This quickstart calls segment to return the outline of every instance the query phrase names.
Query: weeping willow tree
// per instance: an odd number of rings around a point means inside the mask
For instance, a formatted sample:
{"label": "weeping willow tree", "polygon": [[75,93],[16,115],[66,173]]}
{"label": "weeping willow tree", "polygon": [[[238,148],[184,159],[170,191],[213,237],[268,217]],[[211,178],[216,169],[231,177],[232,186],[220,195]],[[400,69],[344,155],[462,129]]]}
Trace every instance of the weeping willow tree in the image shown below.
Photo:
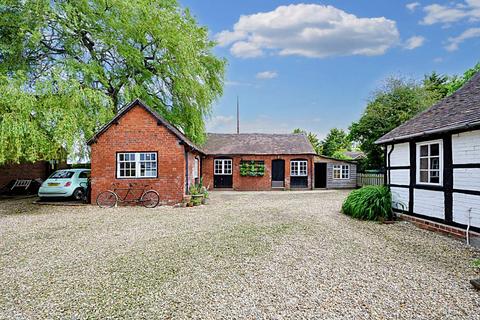
{"label": "weeping willow tree", "polygon": [[215,44],[208,39],[208,30],[197,23],[187,10],[182,9],[175,0],[59,0],[6,0],[0,6],[0,72],[3,77],[0,82],[2,94],[0,98],[0,162],[46,159],[75,149],[76,139],[84,140],[124,104],[138,97],[162,114],[165,118],[182,129],[195,142],[202,143],[205,136],[204,119],[210,114],[212,103],[222,94],[224,77],[225,61],[214,56],[212,50]]}
{"label": "weeping willow tree", "polygon": [[65,80],[57,76],[47,80],[37,81],[34,87],[28,87],[27,82],[22,76],[14,79],[4,77],[0,79],[0,163],[11,162],[35,161],[41,159],[64,159],[69,155],[75,154],[81,157],[86,152],[83,141],[87,137],[91,136],[100,124],[107,121],[113,114],[111,100],[101,92],[84,86],[74,79]]}

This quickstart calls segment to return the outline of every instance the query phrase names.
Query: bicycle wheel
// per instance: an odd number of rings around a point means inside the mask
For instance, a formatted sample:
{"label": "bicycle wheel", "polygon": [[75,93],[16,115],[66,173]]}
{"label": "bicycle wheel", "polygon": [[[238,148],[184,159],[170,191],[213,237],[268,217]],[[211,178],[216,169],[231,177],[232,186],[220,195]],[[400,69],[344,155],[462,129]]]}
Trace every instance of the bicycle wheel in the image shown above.
{"label": "bicycle wheel", "polygon": [[158,205],[160,200],[159,195],[155,190],[147,190],[142,196],[140,200],[140,201],[144,207],[149,208],[154,208]]}
{"label": "bicycle wheel", "polygon": [[97,197],[96,201],[97,205],[101,208],[110,208],[116,206],[118,201],[118,197],[114,192],[110,191],[105,191],[100,193]]}

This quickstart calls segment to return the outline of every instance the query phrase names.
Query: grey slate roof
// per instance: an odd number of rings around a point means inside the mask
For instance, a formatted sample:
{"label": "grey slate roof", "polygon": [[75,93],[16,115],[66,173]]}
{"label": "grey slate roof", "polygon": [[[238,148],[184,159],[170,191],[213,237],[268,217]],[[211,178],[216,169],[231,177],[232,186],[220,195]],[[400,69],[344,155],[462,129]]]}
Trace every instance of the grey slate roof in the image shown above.
{"label": "grey slate roof", "polygon": [[383,144],[397,140],[401,140],[437,133],[447,132],[452,130],[466,128],[480,124],[480,72],[474,76],[463,86],[453,94],[445,98],[430,108],[394,129],[376,141],[377,144]]}
{"label": "grey slate roof", "polygon": [[118,123],[118,120],[130,110],[135,106],[139,106],[143,108],[153,116],[157,121],[157,123],[162,125],[166,127],[180,140],[184,143],[189,146],[193,149],[198,151],[204,154],[204,152],[186,137],[181,131],[171,124],[161,116],[155,111],[149,107],[139,99],[137,98],[129,104],[123,107],[117,114],[114,118],[102,127],[87,141],[87,145],[93,144],[98,138],[101,135],[106,131],[114,124]]}
{"label": "grey slate roof", "polygon": [[343,154],[347,157],[351,158],[352,159],[358,159],[365,158],[365,153],[364,153],[361,151],[345,151]]}
{"label": "grey slate roof", "polygon": [[206,142],[203,147],[204,153],[215,155],[258,155],[293,154],[316,154],[312,146],[304,134],[275,134],[253,133],[226,134],[208,133]]}

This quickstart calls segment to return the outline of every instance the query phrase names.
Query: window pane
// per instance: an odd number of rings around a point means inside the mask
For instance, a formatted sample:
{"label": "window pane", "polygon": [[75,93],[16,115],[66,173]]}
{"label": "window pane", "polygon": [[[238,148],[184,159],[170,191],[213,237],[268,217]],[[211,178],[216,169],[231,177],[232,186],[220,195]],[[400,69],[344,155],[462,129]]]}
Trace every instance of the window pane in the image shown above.
{"label": "window pane", "polygon": [[424,145],[420,147],[420,155],[421,157],[428,156],[428,145]]}
{"label": "window pane", "polygon": [[431,177],[430,179],[430,183],[438,183],[440,182],[439,177]]}
{"label": "window pane", "polygon": [[336,179],[340,179],[340,171],[338,170],[334,170],[333,175],[335,180]]}
{"label": "window pane", "polygon": [[422,171],[424,170],[420,171],[420,182],[424,182],[428,183],[429,182],[428,177],[428,171]]}
{"label": "window pane", "polygon": [[423,158],[421,159],[420,160],[420,169],[426,169],[424,170],[428,169],[428,158]]}
{"label": "window pane", "polygon": [[439,144],[433,144],[431,145],[430,146],[430,155],[433,156],[438,156],[439,154]]}
{"label": "window pane", "polygon": [[438,169],[440,168],[439,163],[439,158],[437,157],[435,157],[430,159],[430,169]]}

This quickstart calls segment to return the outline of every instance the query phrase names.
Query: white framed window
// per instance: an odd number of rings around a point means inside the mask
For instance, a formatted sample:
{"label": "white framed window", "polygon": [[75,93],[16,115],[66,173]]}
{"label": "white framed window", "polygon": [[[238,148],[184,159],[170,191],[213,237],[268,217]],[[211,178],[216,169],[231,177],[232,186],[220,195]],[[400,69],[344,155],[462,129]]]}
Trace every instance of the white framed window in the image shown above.
{"label": "white framed window", "polygon": [[333,165],[333,179],[350,179],[350,165]]}
{"label": "white framed window", "polygon": [[199,178],[199,159],[197,158],[195,158],[194,161],[193,173],[193,177],[194,179]]}
{"label": "white framed window", "polygon": [[214,174],[217,175],[232,175],[232,160],[230,159],[215,159],[214,162]]}
{"label": "white framed window", "polygon": [[157,177],[157,152],[123,152],[121,153],[117,153],[117,178],[148,178]]}
{"label": "white framed window", "polygon": [[290,165],[290,176],[294,176],[292,177],[299,176],[307,176],[307,161],[305,160],[291,160]]}
{"label": "white framed window", "polygon": [[417,168],[416,177],[417,183],[421,184],[425,184],[440,185],[443,183],[443,163],[442,159],[443,149],[443,144],[441,140],[436,141],[431,141],[417,144]]}

